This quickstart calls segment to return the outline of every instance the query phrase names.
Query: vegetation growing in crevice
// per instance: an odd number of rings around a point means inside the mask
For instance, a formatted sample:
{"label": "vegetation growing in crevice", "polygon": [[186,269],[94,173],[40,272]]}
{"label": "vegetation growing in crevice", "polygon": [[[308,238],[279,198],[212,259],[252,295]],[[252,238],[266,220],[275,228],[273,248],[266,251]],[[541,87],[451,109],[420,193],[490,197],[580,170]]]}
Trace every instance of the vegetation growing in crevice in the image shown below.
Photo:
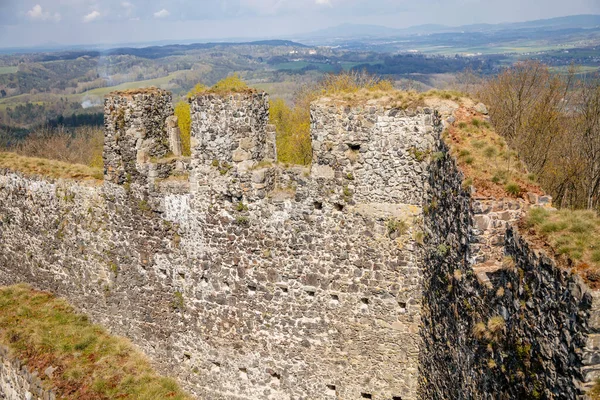
{"label": "vegetation growing in crevice", "polygon": [[[122,398],[143,400],[152,399],[169,399],[180,400],[189,399],[173,380],[158,376],[144,356],[140,353],[125,339],[109,335],[103,328],[90,323],[86,316],[79,315],[65,301],[56,298],[49,293],[36,291],[25,285],[0,288],[0,342],[9,348],[12,354],[37,373],[55,392],[58,398],[69,400],[81,399],[98,400]],[[49,377],[43,371],[52,366],[56,371]]]}

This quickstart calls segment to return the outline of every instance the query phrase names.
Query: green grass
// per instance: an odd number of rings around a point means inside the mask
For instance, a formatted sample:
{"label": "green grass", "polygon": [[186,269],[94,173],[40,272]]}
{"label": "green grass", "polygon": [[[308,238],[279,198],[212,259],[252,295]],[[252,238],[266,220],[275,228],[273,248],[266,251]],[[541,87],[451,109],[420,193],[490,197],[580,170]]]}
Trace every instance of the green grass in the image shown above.
{"label": "green grass", "polygon": [[183,73],[188,71],[178,71],[163,77],[154,79],[130,82],[124,83],[119,85],[108,87],[99,88],[87,91],[82,93],[76,96],[82,97],[89,96],[98,96],[100,97],[114,91],[120,91],[134,89],[153,87],[162,87],[169,84],[170,81],[176,78]]}
{"label": "green grass", "polygon": [[[55,392],[57,398],[71,400],[84,398],[89,400],[118,399],[160,400],[164,399],[183,400],[189,398],[178,386],[174,380],[158,376],[144,356],[125,339],[109,335],[104,329],[89,322],[87,317],[76,313],[66,302],[48,293],[34,290],[24,284],[16,286],[0,288],[0,341],[10,349],[11,353],[36,372]],[[51,365],[57,369],[50,379],[43,372]]]}
{"label": "green grass", "polygon": [[6,74],[15,73],[18,71],[18,67],[8,66],[1,66],[0,69],[0,75]]}
{"label": "green grass", "polygon": [[590,278],[590,274],[600,272],[600,219],[594,211],[582,210],[572,210],[564,209],[557,211],[551,211],[539,208],[530,210],[526,218],[526,224],[545,240],[551,246],[555,252],[572,260],[577,268],[581,271],[584,278]]}
{"label": "green grass", "polygon": [[40,104],[57,102],[61,97],[72,102],[81,102],[86,97],[102,97],[111,92],[153,87],[167,88],[170,81],[189,71],[185,70],[175,72],[164,77],[154,79],[129,82],[118,85],[93,89],[79,94],[59,94],[43,93],[35,95],[27,94],[23,94],[0,99],[0,110],[5,110],[8,106],[13,108],[19,105],[23,105],[28,102]]}

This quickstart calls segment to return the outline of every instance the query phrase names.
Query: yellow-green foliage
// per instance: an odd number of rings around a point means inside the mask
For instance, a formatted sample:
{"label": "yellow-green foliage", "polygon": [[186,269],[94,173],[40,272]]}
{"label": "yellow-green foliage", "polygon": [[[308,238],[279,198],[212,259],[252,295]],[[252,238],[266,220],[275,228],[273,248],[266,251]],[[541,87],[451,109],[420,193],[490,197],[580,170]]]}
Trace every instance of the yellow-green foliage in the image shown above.
{"label": "yellow-green foliage", "polygon": [[191,156],[191,112],[189,103],[185,101],[180,101],[175,107],[175,114],[178,119],[178,124],[180,131],[182,150],[184,156]]}
{"label": "yellow-green foliage", "polygon": [[189,93],[188,91],[187,97],[190,98],[203,93],[207,91],[208,89],[209,88],[201,83],[199,83],[195,85]]}
{"label": "yellow-green foliage", "polygon": [[380,92],[387,92],[393,90],[392,82],[379,79],[368,74],[351,72],[337,75],[328,75],[316,85],[305,86],[296,94],[293,108],[286,105],[282,99],[277,99],[271,102],[270,109],[270,121],[276,126],[277,134],[277,144],[278,160],[284,163],[304,165],[310,164],[312,157],[312,148],[310,132],[310,103],[324,96],[331,96],[339,94],[356,94],[364,90],[371,93]]}
{"label": "yellow-green foliage", "polygon": [[312,159],[312,148],[310,132],[310,113],[309,109],[298,106],[291,108],[281,99],[277,99],[270,102],[270,122],[276,127],[277,137],[277,145],[278,161],[289,164],[308,165]]}
{"label": "yellow-green foliage", "polygon": [[236,73],[221,80],[211,87],[208,87],[200,83],[199,83],[187,94],[187,98],[191,98],[203,94],[214,94],[225,95],[233,93],[244,93],[253,91],[240,77],[237,73]]}
{"label": "yellow-green foliage", "polygon": [[241,79],[237,73],[223,79],[215,84],[209,91],[213,93],[221,94],[247,92],[249,88],[245,82]]}
{"label": "yellow-green foliage", "polygon": [[529,211],[526,221],[529,227],[533,227],[538,234],[545,238],[555,251],[568,257],[587,269],[587,277],[591,279],[590,273],[600,271],[600,220],[594,211],[564,209],[557,211],[550,211],[540,208],[536,208]]}
{"label": "yellow-green foliage", "polygon": [[[189,399],[173,380],[158,376],[145,358],[125,339],[109,335],[103,328],[91,324],[85,316],[76,314],[71,306],[48,293],[36,291],[25,285],[0,288],[0,342],[9,348],[13,354],[38,373],[55,390],[57,398],[71,400],[79,399],[98,400],[124,398],[122,399],[156,400],[169,399],[180,400]],[[51,377],[47,377],[44,371],[52,365],[57,370]]]}

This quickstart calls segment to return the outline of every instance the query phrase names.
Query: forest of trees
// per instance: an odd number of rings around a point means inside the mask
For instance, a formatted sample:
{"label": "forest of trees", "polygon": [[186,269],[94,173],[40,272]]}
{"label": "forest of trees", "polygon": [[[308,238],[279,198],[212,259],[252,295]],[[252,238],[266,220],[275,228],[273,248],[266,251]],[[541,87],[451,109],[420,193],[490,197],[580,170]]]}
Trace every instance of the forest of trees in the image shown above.
{"label": "forest of trees", "polygon": [[479,93],[481,100],[489,106],[491,121],[499,133],[506,138],[509,144],[537,178],[542,187],[554,197],[554,203],[561,207],[574,208],[600,209],[600,79],[598,75],[577,77],[575,69],[564,75],[552,73],[547,66],[538,62],[530,61],[517,64],[484,83]]}

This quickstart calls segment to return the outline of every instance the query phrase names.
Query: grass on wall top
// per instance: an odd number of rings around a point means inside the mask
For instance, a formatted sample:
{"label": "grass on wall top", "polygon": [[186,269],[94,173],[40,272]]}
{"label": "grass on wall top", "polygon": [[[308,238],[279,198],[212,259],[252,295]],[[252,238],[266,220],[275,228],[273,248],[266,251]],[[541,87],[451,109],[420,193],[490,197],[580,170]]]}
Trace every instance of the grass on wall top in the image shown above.
{"label": "grass on wall top", "polygon": [[465,177],[465,186],[473,186],[475,190],[475,197],[485,197],[502,198],[506,197],[519,198],[529,192],[543,194],[533,175],[529,174],[525,166],[508,146],[505,139],[499,135],[489,123],[485,121],[482,115],[467,107],[462,106],[453,114],[456,120],[444,133],[444,138]]}
{"label": "grass on wall top", "polygon": [[[30,370],[35,370],[49,388],[54,390],[57,398],[71,400],[137,399],[142,400],[183,400],[190,399],[173,380],[158,376],[144,356],[125,339],[109,335],[103,328],[90,323],[86,317],[78,314],[64,301],[48,293],[34,290],[24,284],[15,286],[0,288],[0,342],[10,349],[11,353],[27,365]],[[51,366],[55,369],[50,378],[45,373],[46,369]]]}
{"label": "grass on wall top", "polygon": [[595,211],[587,210],[575,210],[563,209],[556,211],[551,211],[539,208],[529,210],[525,223],[525,227],[531,230],[554,250],[560,259],[571,260],[575,269],[587,282],[593,288],[600,288],[600,220]]}
{"label": "grass on wall top", "polygon": [[256,93],[255,89],[249,87],[240,77],[237,73],[224,78],[211,87],[207,87],[201,84],[196,85],[188,94],[188,98],[190,98],[205,94],[214,94],[223,96],[238,93]]}
{"label": "grass on wall top", "polygon": [[26,175],[41,176],[57,179],[66,179],[75,180],[92,183],[103,181],[103,169],[80,164],[74,164],[51,159],[31,157],[24,156],[9,152],[0,152],[0,169],[5,169],[20,172]]}

